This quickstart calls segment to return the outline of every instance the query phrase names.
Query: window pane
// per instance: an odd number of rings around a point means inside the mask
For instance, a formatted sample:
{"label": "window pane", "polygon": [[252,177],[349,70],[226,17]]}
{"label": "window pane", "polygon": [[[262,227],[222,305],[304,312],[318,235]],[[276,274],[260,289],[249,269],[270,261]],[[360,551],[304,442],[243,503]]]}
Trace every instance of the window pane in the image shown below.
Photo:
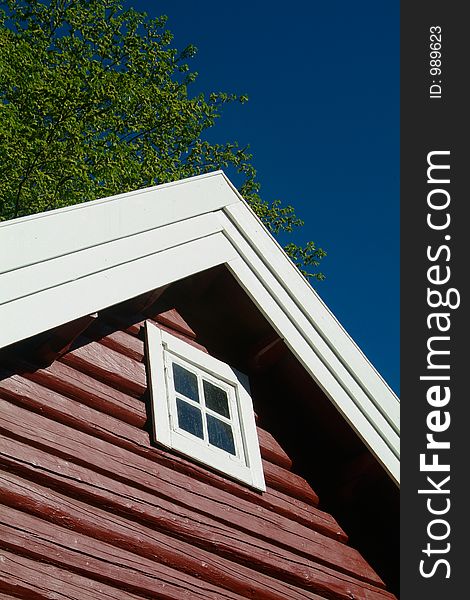
{"label": "window pane", "polygon": [[207,415],[207,419],[209,439],[210,444],[211,444],[226,451],[231,454],[236,455],[234,440],[231,426],[210,415]]}
{"label": "window pane", "polygon": [[216,412],[225,417],[230,418],[229,408],[227,395],[225,391],[218,387],[207,381],[203,380],[203,384],[206,406],[210,409]]}
{"label": "window pane", "polygon": [[178,398],[177,399],[178,425],[182,429],[201,439],[204,439],[202,417],[201,410]]}
{"label": "window pane", "polygon": [[182,394],[188,398],[197,402],[199,402],[198,386],[196,375],[176,363],[172,363],[175,391]]}

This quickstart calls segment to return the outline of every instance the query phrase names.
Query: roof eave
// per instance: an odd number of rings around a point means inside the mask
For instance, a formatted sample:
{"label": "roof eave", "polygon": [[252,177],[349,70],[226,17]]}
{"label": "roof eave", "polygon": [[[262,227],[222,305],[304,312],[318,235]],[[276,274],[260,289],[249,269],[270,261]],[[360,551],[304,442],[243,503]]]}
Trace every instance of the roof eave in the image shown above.
{"label": "roof eave", "polygon": [[225,264],[305,368],[377,457],[395,481],[399,482],[399,403],[397,398],[243,199],[221,170],[193,178],[10,221],[0,225],[0,244],[4,245],[1,273],[2,289],[0,316],[5,325],[0,333],[0,346],[7,345],[217,265]]}

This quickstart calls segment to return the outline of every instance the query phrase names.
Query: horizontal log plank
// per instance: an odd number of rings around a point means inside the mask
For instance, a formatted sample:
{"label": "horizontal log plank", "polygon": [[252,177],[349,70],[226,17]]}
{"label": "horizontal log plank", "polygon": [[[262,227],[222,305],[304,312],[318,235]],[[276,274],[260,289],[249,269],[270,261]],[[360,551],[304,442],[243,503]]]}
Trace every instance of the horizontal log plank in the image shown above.
{"label": "horizontal log plank", "polygon": [[[58,394],[16,375],[0,382],[0,396],[7,397],[26,407],[71,427],[75,430],[87,433],[120,447],[139,454],[171,469],[173,482],[175,467],[185,463],[175,457],[156,448],[150,447],[147,432],[135,428]],[[334,520],[319,513],[310,516],[309,527],[336,539],[344,540],[344,536]],[[195,465],[194,469],[186,460],[186,477],[201,479],[202,473],[210,487],[204,487],[204,492],[207,498],[214,496],[213,483],[219,480],[207,470]],[[270,522],[282,530],[286,528],[297,536],[306,537],[301,528],[283,518],[277,518],[264,509],[257,509],[258,514],[268,517]],[[244,512],[255,512],[254,507],[250,507],[246,502],[227,496],[227,500]],[[251,499],[258,503],[261,498],[269,497],[264,501],[268,503],[270,494],[259,495],[251,491]],[[228,487],[224,494],[237,490],[242,486],[234,483],[230,486],[226,479]],[[182,480],[181,487],[188,485]]]}
{"label": "horizontal log plank", "polygon": [[78,340],[78,344],[83,344],[64,355],[60,361],[124,392],[139,397],[143,395],[147,388],[145,366],[141,363],[102,345],[81,336]]}
{"label": "horizontal log plank", "polygon": [[315,506],[281,492],[273,488],[268,487],[265,493],[260,494],[217,473],[213,473],[193,462],[159,448],[158,455],[152,454],[153,458],[160,464],[205,483],[209,484],[210,487],[230,493],[234,499],[238,498],[246,500],[272,513],[281,516],[343,542],[347,542],[348,538],[346,534],[340,527],[332,515],[321,510]]}
{"label": "horizontal log plank", "polygon": [[[89,465],[106,473],[112,473],[131,480],[134,474],[136,483],[149,488],[148,478],[142,477],[142,473],[155,471],[155,467],[144,460],[137,461],[128,451],[137,453],[143,457],[152,459],[161,452],[148,446],[148,434],[105,415],[97,414],[91,409],[49,391],[26,380],[17,381],[13,377],[7,381],[13,389],[0,389],[0,395],[10,395],[30,407],[37,401],[36,411],[51,417],[59,417],[70,426],[63,429],[55,427],[53,422],[36,417],[7,403],[1,404],[5,415],[3,427],[7,428],[8,413],[10,413],[10,429],[27,440],[31,425],[38,433],[43,432],[43,438],[33,434],[34,439],[55,453],[56,444],[60,446],[60,453],[68,458],[77,459],[83,464]],[[227,520],[226,510],[220,510],[220,505],[232,505],[239,523],[245,522],[244,515],[251,513],[261,520],[260,528],[268,536],[275,535],[276,531],[292,533],[294,546],[299,537],[312,540],[317,534],[283,517],[274,515],[264,508],[256,508],[245,501],[234,497],[227,491],[214,490],[210,483],[200,482],[191,475],[175,474],[170,460],[166,466],[159,466],[159,475],[150,480],[161,495],[171,498],[177,493],[180,502],[189,507],[194,507],[193,494],[182,490],[193,488],[198,495],[205,498],[206,513]],[[318,529],[328,529],[330,534],[336,532],[333,524],[318,517]],[[247,531],[252,531],[252,520],[246,524]],[[130,471],[122,467],[129,464]],[[88,435],[99,437],[101,441]],[[31,397],[25,397],[32,392]]]}
{"label": "horizontal log plank", "polygon": [[305,479],[294,473],[267,461],[263,460],[263,469],[265,478],[267,485],[284,493],[314,505],[318,505],[319,499],[317,495]]}
{"label": "horizontal log plank", "polygon": [[144,344],[142,340],[118,329],[116,329],[99,320],[88,327],[84,335],[88,338],[97,341],[103,345],[127,356],[142,363],[144,356]]}
{"label": "horizontal log plank", "polygon": [[115,389],[82,372],[60,362],[56,361],[46,369],[41,369],[27,362],[15,360],[10,363],[10,372],[2,370],[0,374],[0,381],[12,376],[18,371],[25,378],[49,389],[76,400],[101,412],[108,414],[137,427],[143,427],[147,419],[145,405],[142,401]]}
{"label": "horizontal log plank", "polygon": [[[236,564],[217,554],[210,552],[118,516],[97,508],[90,509],[89,505],[8,473],[0,473],[0,500],[6,505],[40,518],[48,522],[114,546],[150,560],[154,560],[187,574],[248,597],[263,600],[297,600],[318,599],[314,591],[301,589],[240,564]],[[384,595],[370,596],[370,600],[384,600]]]}
{"label": "horizontal log plank", "polygon": [[[253,532],[268,539],[282,539],[283,544],[305,553],[307,543],[310,554],[318,545],[317,557],[325,559],[325,551],[329,548],[333,564],[339,564],[355,552],[320,534],[272,514],[262,509],[257,509],[225,492],[216,491],[211,486],[193,479],[179,475],[163,466],[158,466],[158,473],[154,476],[155,467],[145,459],[136,456],[127,450],[91,436],[31,413],[4,401],[0,401],[0,409],[3,414],[3,428],[30,442],[34,441],[49,452],[98,471],[104,474],[151,492],[158,489],[158,497],[172,501],[176,496],[181,506],[191,510],[198,510],[206,516],[213,516],[229,524],[233,521],[247,532]],[[146,444],[145,433],[118,422],[109,417],[102,427],[113,431],[113,436],[142,435],[143,439],[137,441],[136,446],[142,447]],[[100,431],[87,407],[81,407],[85,413],[84,420],[92,433]],[[65,405],[70,413],[69,420],[72,424],[80,407]],[[368,577],[380,581],[368,567]],[[227,514],[227,506],[232,506],[231,513]],[[362,569],[366,568],[366,562],[361,560]]]}
{"label": "horizontal log plank", "polygon": [[[265,452],[270,459],[275,453],[278,465],[265,460],[265,466],[264,470],[266,483],[273,488],[304,501],[317,505],[319,501],[318,497],[306,481],[298,475],[288,472],[283,466],[279,466],[279,462],[290,465],[290,460],[271,435],[260,430],[260,441],[262,456]],[[79,372],[74,353],[68,353],[63,359],[69,367],[69,371],[64,371],[63,365],[58,367],[59,363],[55,363],[51,369],[46,369],[25,374],[28,378],[38,382],[42,382],[49,387],[58,387],[66,391],[71,388],[71,393],[81,401],[80,388],[73,388],[73,384],[80,380],[80,376],[76,375]],[[86,353],[90,360],[90,355],[101,355],[96,349],[96,342],[80,348],[73,352],[81,352],[81,356]],[[135,403],[131,417],[135,420],[145,421],[146,417],[144,406],[139,409]],[[84,375],[87,379],[83,383],[85,387],[84,392],[85,399],[87,404],[97,396],[87,395],[87,391],[92,384],[88,375]],[[119,353],[105,348],[106,352],[113,352],[108,365],[109,370],[116,371],[116,362],[115,355],[119,356]],[[127,357],[122,356],[123,360],[130,361],[137,369],[144,366]],[[74,382],[70,382],[72,375],[70,366],[75,367],[75,376]],[[67,384],[67,389],[63,389],[65,384],[60,379],[66,378]],[[102,405],[102,394],[96,400]],[[110,407],[108,397],[107,409],[108,415]],[[87,369],[94,369],[94,365],[89,365]],[[129,423],[129,415],[125,420]],[[92,350],[90,346],[95,346]]]}
{"label": "horizontal log plank", "polygon": [[145,322],[146,318],[143,314],[137,313],[128,316],[115,312],[108,311],[101,312],[100,316],[100,320],[121,330],[131,335],[136,337],[141,334],[141,328],[145,326]]}
{"label": "horizontal log plank", "polygon": [[120,330],[132,336],[137,337],[141,336],[141,330],[145,325],[145,321],[148,320],[157,327],[164,331],[165,331],[186,342],[190,345],[199,349],[203,352],[208,353],[207,349],[203,345],[199,344],[196,340],[190,337],[173,327],[153,319],[148,319],[142,315],[140,320],[132,322],[125,318],[117,314],[105,314],[103,318],[107,323],[120,328]]}
{"label": "horizontal log plank", "polygon": [[[46,413],[55,404],[53,395],[43,389],[51,390],[72,398],[79,402],[97,410],[93,416],[93,423],[97,423],[101,417],[99,413],[103,412],[133,425],[144,426],[147,418],[144,403],[127,395],[125,411],[132,413],[122,420],[121,412],[116,411],[112,393],[117,390],[108,387],[105,407],[101,395],[97,399],[90,396],[90,391],[88,385],[92,385],[94,380],[82,382],[85,375],[67,366],[57,362],[52,369],[43,369],[35,370],[33,366],[29,366],[29,372],[19,375],[0,369],[0,394],[2,390],[8,397],[30,401],[28,405],[34,410],[42,407]],[[287,455],[269,432],[258,428],[258,435],[262,457],[266,460],[283,468],[289,469],[292,463]],[[69,424],[65,419],[73,414],[77,417],[72,424],[80,429],[79,423],[82,417],[75,413],[77,406],[73,411],[65,408],[59,413],[54,414],[54,418],[58,418],[62,422]],[[27,384],[28,379],[39,385]],[[59,404],[65,403],[59,399]],[[41,402],[46,402],[43,408]]]}
{"label": "horizontal log plank", "polygon": [[277,490],[268,487],[266,492],[260,494],[243,485],[226,478],[222,475],[211,471],[195,463],[159,448],[157,453],[152,453],[151,458],[163,466],[167,466],[174,472],[178,472],[196,479],[207,484],[211,487],[231,494],[234,506],[238,506],[237,498],[245,500],[257,506],[255,510],[258,514],[265,514],[264,509],[273,515],[278,515],[286,518],[290,521],[300,524],[308,528],[322,533],[344,543],[348,540],[346,533],[342,530],[332,515],[323,511],[312,505],[287,495]]}
{"label": "horizontal log plank", "polygon": [[381,600],[394,598],[388,592],[326,567],[320,566],[310,572],[302,570],[295,564],[292,570],[284,572],[274,563],[269,570],[260,565],[260,553],[257,547],[253,547],[251,555],[246,563],[235,563],[223,556],[224,547],[211,552],[142,525],[95,507],[91,511],[89,505],[8,473],[0,474],[0,500],[7,505],[67,528],[128,550],[133,553],[152,559],[156,557],[163,563],[195,576],[205,578],[228,589],[240,589],[232,587],[234,580],[239,581],[252,593],[260,577],[265,579],[265,586],[256,586],[264,591],[262,598],[273,585],[283,582],[290,584],[290,589],[301,590],[343,600],[353,597],[359,600]]}
{"label": "horizontal log plank", "polygon": [[124,447],[131,448],[136,445],[148,445],[148,436],[146,432],[116,418],[96,410],[90,406],[69,398],[38,384],[19,375],[15,375],[0,381],[0,397],[7,398],[19,405],[75,429]]}
{"label": "horizontal log plank", "polygon": [[208,350],[202,345],[196,341],[177,331],[161,323],[151,320],[153,319],[148,319],[150,322],[163,331],[164,331],[183,341],[196,348],[207,354],[208,354]]}
{"label": "horizontal log plank", "polygon": [[[278,569],[288,572],[300,568],[298,576],[302,577],[304,572],[314,568],[317,562],[326,564],[366,581],[381,585],[381,580],[355,550],[315,532],[305,530],[309,538],[297,536],[275,527],[266,520],[262,522],[248,514],[230,509],[230,497],[224,502],[209,502],[203,495],[185,492],[186,487],[194,487],[197,482],[183,479],[181,487],[167,487],[170,493],[162,494],[162,469],[158,475],[153,474],[148,462],[109,444],[27,412],[1,400],[0,409],[3,415],[3,428],[24,439],[26,443],[35,443],[57,457],[63,457],[67,463],[60,469],[71,477],[67,462],[71,461],[86,468],[91,466],[101,474],[100,487],[110,487],[114,480],[137,489],[129,494],[131,498],[146,491],[148,500],[153,498],[154,490],[159,489],[158,508],[158,526],[163,530],[203,546],[209,542],[242,562],[249,558],[252,545],[262,548],[260,564],[265,561],[264,568],[271,569],[273,556]],[[282,550],[267,540],[276,540],[281,546],[290,547],[303,554],[303,558],[289,550]],[[34,452],[31,459],[37,467],[40,459],[47,460],[43,453]],[[10,456],[20,452],[18,441],[10,445]],[[222,516],[221,521],[214,521],[211,517],[215,511]],[[44,465],[44,471],[54,470],[54,462]],[[25,445],[25,462],[33,451]],[[237,525],[236,540],[231,540],[234,532],[232,522]],[[5,439],[2,443],[4,455],[9,441]],[[256,532],[258,541],[246,532]],[[85,475],[79,474],[78,480],[83,481]],[[223,515],[229,522],[222,524]]]}
{"label": "horizontal log plank", "polygon": [[257,430],[260,447],[261,455],[263,459],[285,469],[290,470],[292,466],[292,461],[272,435],[268,432],[259,427],[258,426]]}
{"label": "horizontal log plank", "polygon": [[114,600],[142,600],[142,597],[81,576],[45,563],[39,563],[33,560],[2,550],[0,554],[0,589],[2,593],[10,594],[15,598],[22,598],[26,600],[45,600],[53,598],[57,600]]}
{"label": "horizontal log plank", "polygon": [[[206,546],[214,536],[213,532],[231,539],[240,525],[232,523],[233,529],[228,528],[207,517],[198,515],[149,493],[124,484],[36,449],[32,452],[26,444],[0,436],[1,449],[0,462],[9,471],[20,474],[27,479],[38,482],[99,507],[106,507],[116,513],[178,536],[184,535],[202,546]],[[315,544],[319,553],[323,555],[320,538],[312,541],[299,535],[298,540],[294,542],[290,534],[281,530],[275,535],[280,547],[274,547],[274,553],[287,554],[281,549],[292,547],[296,548],[308,557],[311,555],[311,543]],[[244,544],[236,544],[243,550],[244,545],[257,544],[255,538],[239,534]],[[258,525],[262,526],[263,522],[256,518],[256,513],[252,516],[253,528],[259,533]],[[226,505],[225,511],[228,518],[236,518],[231,507]],[[332,549],[327,546],[324,550],[325,555],[331,554]],[[271,548],[273,544],[260,544],[264,548]],[[266,531],[272,531],[272,526],[269,522]],[[290,552],[291,560],[297,560]],[[339,552],[339,559],[344,552]]]}
{"label": "horizontal log plank", "polygon": [[11,552],[38,560],[44,560],[55,565],[129,592],[166,600],[181,600],[183,588],[185,598],[193,600],[239,600],[244,597],[238,594],[195,578],[157,562],[105,543],[8,507],[0,506],[0,537],[2,546]]}
{"label": "horizontal log plank", "polygon": [[284,515],[293,520],[310,528],[315,529],[343,542],[347,544],[348,536],[342,529],[331,514],[324,511],[315,506],[271,488],[263,495],[264,503],[263,505],[270,510],[279,514]]}
{"label": "horizontal log plank", "polygon": [[[283,576],[287,573],[296,573],[294,584],[302,579],[305,573],[314,573],[320,564],[328,565],[333,569],[348,573],[360,580],[382,585],[381,581],[355,550],[320,535],[310,540],[281,531],[277,531],[266,523],[262,524],[254,516],[242,515],[244,522],[260,537],[253,537],[242,530],[244,523],[239,523],[230,506],[225,506],[226,515],[233,520],[232,526],[215,520],[204,514],[199,514],[201,501],[197,496],[193,497],[196,512],[182,507],[170,500],[158,498],[151,494],[75,465],[16,441],[1,437],[0,462],[13,472],[21,472],[26,478],[35,479],[41,469],[39,481],[75,497],[80,497],[98,507],[105,506],[112,511],[151,525],[159,530],[205,549],[222,554],[233,560],[244,563],[252,561],[253,547],[257,550],[258,567],[270,573],[273,568]],[[262,536],[275,536],[271,542]],[[292,552],[293,547],[298,553]]]}
{"label": "horizontal log plank", "polygon": [[172,308],[157,315],[155,315],[155,321],[181,333],[190,339],[196,339],[196,334],[193,330],[183,318],[176,310],[177,309]]}

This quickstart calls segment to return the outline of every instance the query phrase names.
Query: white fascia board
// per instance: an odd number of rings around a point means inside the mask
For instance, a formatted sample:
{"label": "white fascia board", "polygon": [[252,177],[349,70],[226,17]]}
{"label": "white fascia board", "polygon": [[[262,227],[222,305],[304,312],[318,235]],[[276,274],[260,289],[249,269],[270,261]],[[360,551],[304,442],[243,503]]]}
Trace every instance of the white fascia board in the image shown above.
{"label": "white fascia board", "polygon": [[61,285],[111,269],[125,263],[129,263],[173,247],[214,234],[223,229],[214,212],[202,215],[128,236],[71,253],[16,269],[1,275],[0,298],[0,305]]}
{"label": "white fascia board", "polygon": [[0,223],[0,274],[129,236],[217,210],[239,200],[228,185],[221,171],[205,175],[102,199]]}
{"label": "white fascia board", "polygon": [[[393,452],[398,456],[399,448],[399,440],[389,416],[382,406],[379,399],[370,398],[338,358],[331,348],[313,327],[293,300],[290,294],[277,280],[266,266],[253,251],[251,247],[224,215],[220,216],[226,234],[244,259],[244,263],[250,266],[258,281],[262,282],[265,289],[264,298],[257,303],[262,310],[269,314],[268,305],[274,303],[286,317],[289,323],[288,329],[280,332],[289,345],[296,338],[302,342],[302,350],[297,352],[299,358],[303,358],[303,362],[307,362],[306,356],[312,351],[320,360],[325,369],[329,372],[370,421],[374,422],[378,431],[388,442]],[[255,289],[254,281],[249,287]]]}
{"label": "white fascia board", "polygon": [[292,296],[314,327],[318,329],[328,342],[337,349],[337,354],[343,357],[346,364],[350,366],[353,373],[366,375],[367,383],[372,393],[381,395],[386,394],[389,399],[393,397],[393,402],[389,408],[399,421],[399,408],[393,407],[396,402],[399,406],[400,400],[377,371],[328,307],[289,258],[282,247],[268,231],[259,218],[252,210],[222,170],[221,172],[227,183],[238,198],[240,202],[225,206],[224,212],[234,223],[241,235],[245,237],[259,257],[268,265],[272,273],[283,283],[287,290],[292,290]]}
{"label": "white fascia board", "polygon": [[0,348],[37,334],[85,315],[90,314],[188,276],[227,262],[237,257],[233,247],[222,233],[215,234],[192,241],[128,262],[113,267],[24,297],[0,306]]}
{"label": "white fascia board", "polygon": [[241,202],[227,207],[218,213],[225,233],[237,250],[240,258],[232,262],[229,267],[237,279],[307,370],[384,466],[395,481],[399,485],[399,400],[293,264],[245,202]]}
{"label": "white fascia board", "polygon": [[322,338],[343,365],[365,390],[370,398],[381,398],[379,409],[383,408],[394,429],[399,431],[399,401],[397,397],[311,286],[301,274],[276,241],[245,202],[241,202],[225,208],[224,212],[250,247],[290,297],[304,317]]}

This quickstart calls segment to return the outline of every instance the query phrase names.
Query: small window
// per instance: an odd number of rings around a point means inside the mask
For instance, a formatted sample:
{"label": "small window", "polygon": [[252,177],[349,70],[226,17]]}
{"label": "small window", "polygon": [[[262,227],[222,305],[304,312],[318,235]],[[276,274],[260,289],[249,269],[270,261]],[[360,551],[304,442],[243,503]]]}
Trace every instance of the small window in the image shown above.
{"label": "small window", "polygon": [[170,334],[147,322],[146,331],[149,383],[151,393],[155,441],[166,447],[173,449],[233,478],[248,484],[261,491],[266,490],[265,485],[253,409],[247,378],[224,363]]}

